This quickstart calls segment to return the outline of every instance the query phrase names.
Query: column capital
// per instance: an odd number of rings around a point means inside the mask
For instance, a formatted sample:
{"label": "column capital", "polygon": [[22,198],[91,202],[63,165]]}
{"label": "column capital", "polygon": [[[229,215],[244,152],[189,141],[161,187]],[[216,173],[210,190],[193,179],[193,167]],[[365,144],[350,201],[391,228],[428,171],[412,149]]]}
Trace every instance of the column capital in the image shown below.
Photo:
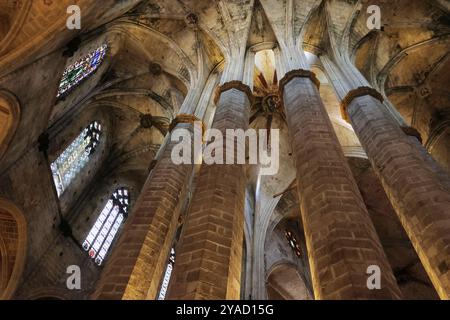
{"label": "column capital", "polygon": [[223,84],[216,89],[215,97],[214,99],[214,103],[217,104],[219,100],[222,93],[229,90],[234,89],[235,89],[239,90],[246,94],[251,104],[253,103],[254,96],[249,86],[238,80],[233,80]]}
{"label": "column capital", "polygon": [[172,132],[178,124],[182,123],[186,123],[194,125],[194,122],[202,122],[202,128],[204,133],[205,131],[205,125],[203,121],[195,116],[196,115],[184,114],[179,114],[173,119],[169,127],[169,132]]}
{"label": "column capital", "polygon": [[383,103],[384,99],[381,93],[380,93],[376,90],[370,87],[358,87],[358,88],[350,91],[341,102],[341,113],[342,117],[345,121],[350,122],[348,116],[347,109],[350,104],[355,98],[362,97],[368,95],[373,97]]}
{"label": "column capital", "polygon": [[423,142],[421,135],[415,128],[408,126],[401,126],[402,131],[408,136],[414,137],[418,139],[421,144]]}
{"label": "column capital", "polygon": [[281,97],[284,90],[285,85],[290,82],[293,78],[297,77],[310,78],[317,87],[319,90],[320,88],[320,82],[316,76],[314,72],[308,70],[300,69],[295,69],[297,70],[292,70],[285,74],[285,76],[280,80],[279,85],[280,91],[280,95]]}

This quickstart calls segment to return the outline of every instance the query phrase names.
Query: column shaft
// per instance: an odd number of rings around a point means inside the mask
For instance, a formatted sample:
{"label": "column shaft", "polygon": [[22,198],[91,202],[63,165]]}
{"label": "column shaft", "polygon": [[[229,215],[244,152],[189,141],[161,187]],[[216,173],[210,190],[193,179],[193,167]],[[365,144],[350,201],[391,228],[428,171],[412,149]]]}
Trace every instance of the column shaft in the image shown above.
{"label": "column shaft", "polygon": [[[203,164],[199,174],[197,186],[186,221],[177,250],[177,262],[175,266],[172,283],[169,289],[169,299],[240,299],[240,289],[244,219],[245,188],[246,184],[244,165],[233,165],[219,164],[207,165]],[[250,90],[239,82],[235,81],[223,85],[213,124],[213,128],[220,130],[224,136],[227,129],[247,129],[248,123],[250,103],[249,98]]]}
{"label": "column shaft", "polygon": [[391,118],[384,112],[380,94],[369,88],[360,88],[350,92],[343,104],[343,109],[348,115],[349,119],[367,154],[377,175],[380,179],[386,192],[425,268],[441,298],[450,300],[450,193],[448,188],[447,177],[438,167],[431,158],[427,159],[423,147],[411,140]]}
{"label": "column shaft", "polygon": [[[395,299],[400,297],[400,292],[378,237],[352,174],[317,89],[318,81],[310,71],[297,70],[288,73],[281,83],[283,97],[297,172],[298,190],[312,276],[314,292],[317,299]],[[381,268],[381,290],[370,290],[367,286],[367,268],[373,264]]]}

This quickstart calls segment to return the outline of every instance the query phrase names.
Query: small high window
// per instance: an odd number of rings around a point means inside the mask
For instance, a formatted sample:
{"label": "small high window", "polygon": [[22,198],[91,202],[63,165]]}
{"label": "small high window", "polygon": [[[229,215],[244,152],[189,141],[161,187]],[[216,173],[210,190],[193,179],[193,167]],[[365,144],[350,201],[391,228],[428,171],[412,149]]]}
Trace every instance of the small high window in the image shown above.
{"label": "small high window", "polygon": [[296,255],[297,257],[301,257],[301,250],[296,237],[295,236],[291,231],[287,230],[285,232],[286,239],[287,239],[290,246]]}
{"label": "small high window", "polygon": [[96,71],[103,61],[106,54],[107,48],[108,48],[106,44],[104,44],[95,50],[75,62],[67,67],[64,72],[59,86],[58,91],[57,98],[61,98],[67,95],[84,80],[91,75]]}

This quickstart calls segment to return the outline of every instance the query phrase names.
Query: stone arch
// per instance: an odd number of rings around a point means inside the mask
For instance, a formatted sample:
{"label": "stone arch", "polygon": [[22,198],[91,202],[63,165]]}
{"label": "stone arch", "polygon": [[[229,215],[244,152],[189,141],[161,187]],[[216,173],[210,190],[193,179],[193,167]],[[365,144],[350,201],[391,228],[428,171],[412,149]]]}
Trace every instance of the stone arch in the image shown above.
{"label": "stone arch", "polygon": [[441,121],[436,127],[437,128],[432,128],[430,136],[426,142],[425,146],[430,154],[443,169],[450,173],[450,132],[449,121],[446,119]]}
{"label": "stone arch", "polygon": [[60,288],[56,287],[45,287],[34,290],[26,296],[25,300],[68,300],[71,298],[70,297],[67,292],[68,292],[67,289]]}
{"label": "stone arch", "polygon": [[266,289],[269,300],[311,300],[307,287],[294,264],[284,261],[280,261],[271,268],[267,274],[266,283]]}
{"label": "stone arch", "polygon": [[11,202],[5,199],[0,198],[0,279],[0,300],[4,300],[11,299],[16,290],[24,269],[26,255],[27,237],[26,221],[21,211]]}
{"label": "stone arch", "polygon": [[8,147],[14,135],[18,125],[20,118],[20,105],[18,100],[13,94],[6,90],[0,89],[0,160],[8,148]]}
{"label": "stone arch", "polygon": [[[306,245],[302,223],[299,217],[299,210],[298,199],[295,191],[288,191],[280,201],[276,209],[276,217],[274,216],[266,238],[264,252],[264,259],[265,269],[263,276],[265,280],[264,285],[264,298],[272,299],[295,300],[309,300],[313,299],[313,289],[311,283],[311,277]],[[295,253],[287,237],[286,231],[291,231],[299,246],[301,251],[300,256]]]}
{"label": "stone arch", "polygon": [[30,10],[33,2],[20,2],[16,3],[11,1],[7,1],[0,4],[0,16],[1,20],[0,25],[0,39],[2,39],[0,42],[0,53],[3,54],[17,35],[21,30]]}

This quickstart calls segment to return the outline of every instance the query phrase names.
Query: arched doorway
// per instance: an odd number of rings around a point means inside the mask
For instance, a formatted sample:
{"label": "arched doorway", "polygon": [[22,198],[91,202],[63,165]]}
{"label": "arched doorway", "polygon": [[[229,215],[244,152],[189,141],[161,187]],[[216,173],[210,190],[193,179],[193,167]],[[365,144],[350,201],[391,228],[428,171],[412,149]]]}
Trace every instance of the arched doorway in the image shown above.
{"label": "arched doorway", "polygon": [[11,93],[7,91],[0,89],[0,160],[7,149],[9,144],[13,137],[18,125],[20,116],[20,110],[19,103],[15,96]]}
{"label": "arched doorway", "polygon": [[13,204],[10,201],[0,198],[0,300],[6,300],[12,298],[18,284],[24,268],[26,253],[26,222],[21,211]]}

